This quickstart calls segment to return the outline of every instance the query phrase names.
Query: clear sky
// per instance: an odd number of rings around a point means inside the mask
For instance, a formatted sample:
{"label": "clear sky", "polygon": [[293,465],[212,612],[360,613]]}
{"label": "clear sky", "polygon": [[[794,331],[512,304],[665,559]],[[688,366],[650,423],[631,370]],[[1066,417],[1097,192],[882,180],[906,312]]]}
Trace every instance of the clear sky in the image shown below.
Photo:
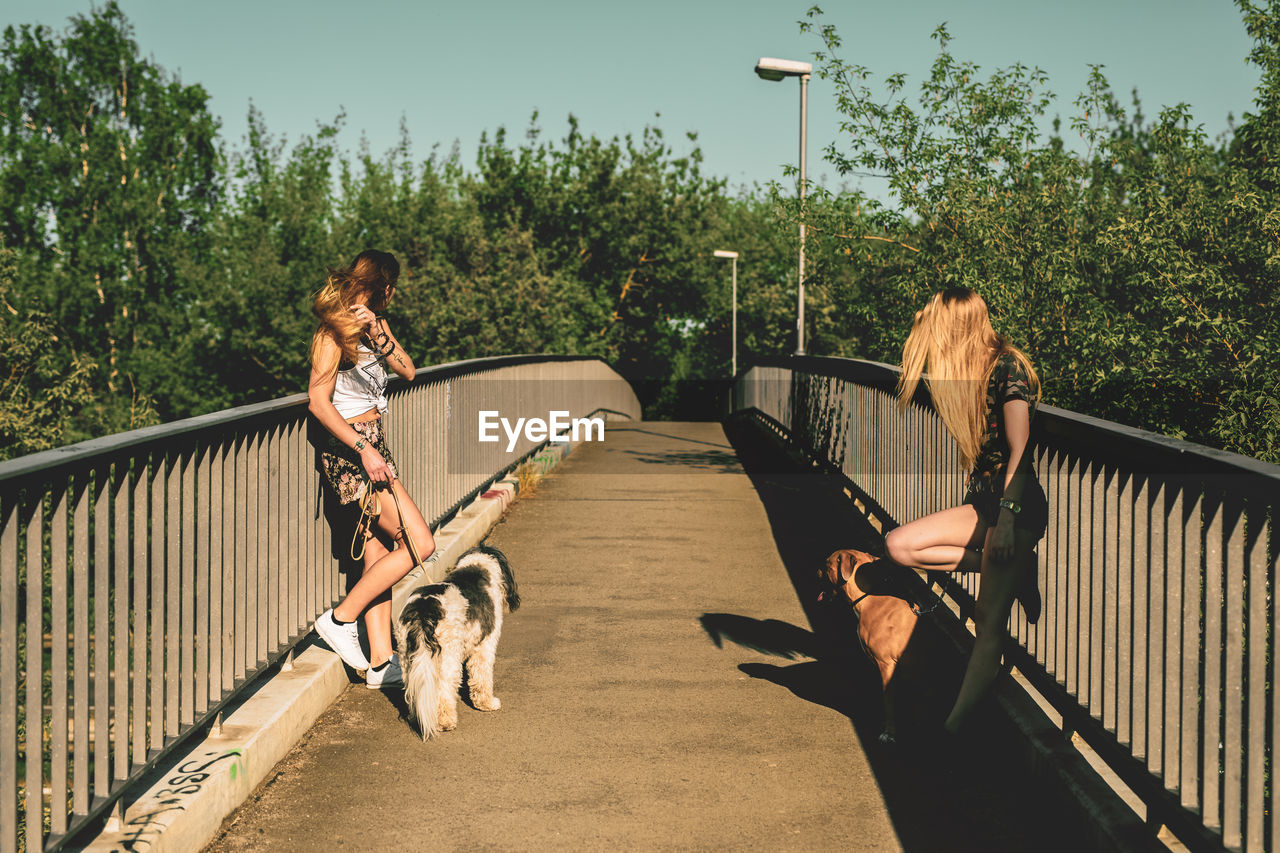
{"label": "clear sky", "polygon": [[[658,124],[680,152],[689,150],[683,133],[697,131],[707,170],[737,185],[778,179],[798,152],[798,83],[766,83],[751,73],[757,57],[768,56],[806,60],[822,45],[797,27],[812,0],[490,0],[471,3],[434,0],[291,0],[120,0],[144,55],[208,90],[226,140],[239,144],[250,99],[263,111],[269,130],[293,141],[346,108],[345,145],[354,151],[363,132],[376,155],[394,145],[403,115],[418,158],[458,141],[464,164],[472,165],[480,133],[503,125],[519,139],[534,109],[548,138],[562,139],[569,112],[579,117],[583,132],[607,137]],[[1124,103],[1135,86],[1150,117],[1163,105],[1185,101],[1212,137],[1227,129],[1227,115],[1248,111],[1259,74],[1244,62],[1250,46],[1236,7],[1228,0],[902,0],[891,2],[834,0],[821,5],[844,39],[844,58],[870,67],[877,80],[899,70],[918,82],[937,53],[932,28],[948,21],[954,54],[990,70],[1020,61],[1046,70],[1064,118],[1085,81],[1088,63],[1100,63]],[[837,183],[820,150],[837,136],[838,119],[830,83],[814,78],[810,88],[810,177]],[[41,23],[62,30],[69,16],[89,10],[89,0],[0,0],[4,24]]]}

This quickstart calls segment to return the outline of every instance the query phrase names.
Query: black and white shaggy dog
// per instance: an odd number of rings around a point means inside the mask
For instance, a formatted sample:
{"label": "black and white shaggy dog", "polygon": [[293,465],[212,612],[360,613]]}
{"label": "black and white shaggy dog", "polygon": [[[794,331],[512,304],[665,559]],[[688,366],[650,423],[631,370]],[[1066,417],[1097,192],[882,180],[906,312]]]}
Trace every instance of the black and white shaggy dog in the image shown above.
{"label": "black and white shaggy dog", "polygon": [[423,585],[412,592],[401,613],[397,626],[397,643],[403,664],[406,703],[411,721],[416,722],[424,740],[457,727],[457,699],[464,664],[466,668],[471,702],[477,710],[492,711],[500,708],[500,700],[493,695],[493,671],[504,611],[516,611],[521,603],[517,586],[505,555],[495,548],[483,546],[465,553],[441,583]]}

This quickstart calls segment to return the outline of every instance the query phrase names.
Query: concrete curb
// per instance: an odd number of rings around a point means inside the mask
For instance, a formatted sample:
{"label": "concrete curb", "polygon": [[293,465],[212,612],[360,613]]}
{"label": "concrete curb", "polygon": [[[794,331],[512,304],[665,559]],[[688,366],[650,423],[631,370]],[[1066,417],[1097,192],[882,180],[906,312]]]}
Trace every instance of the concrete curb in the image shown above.
{"label": "concrete curb", "polygon": [[[320,716],[352,683],[339,657],[312,637],[301,641],[291,662],[266,679],[227,715],[221,726],[182,755],[178,756],[137,783],[138,796],[126,795],[124,817],[79,849],[97,851],[196,851],[211,841],[224,821],[267,778],[275,766],[307,732]],[[480,543],[517,497],[518,481],[509,477],[492,484],[436,533],[436,549],[432,556],[393,588],[393,608],[397,613],[416,585],[439,581],[466,551]],[[551,445],[532,460],[544,475],[572,451],[573,443]]]}

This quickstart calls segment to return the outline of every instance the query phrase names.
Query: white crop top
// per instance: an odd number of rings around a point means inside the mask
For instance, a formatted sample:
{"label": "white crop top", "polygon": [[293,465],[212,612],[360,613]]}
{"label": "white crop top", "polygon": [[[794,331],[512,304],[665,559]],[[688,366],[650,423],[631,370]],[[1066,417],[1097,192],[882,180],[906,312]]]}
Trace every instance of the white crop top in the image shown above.
{"label": "white crop top", "polygon": [[385,394],[388,378],[383,364],[365,344],[361,342],[358,346],[358,363],[352,367],[338,371],[332,398],[333,404],[343,419],[350,419],[366,412],[375,407],[384,414],[387,409],[387,400]]}

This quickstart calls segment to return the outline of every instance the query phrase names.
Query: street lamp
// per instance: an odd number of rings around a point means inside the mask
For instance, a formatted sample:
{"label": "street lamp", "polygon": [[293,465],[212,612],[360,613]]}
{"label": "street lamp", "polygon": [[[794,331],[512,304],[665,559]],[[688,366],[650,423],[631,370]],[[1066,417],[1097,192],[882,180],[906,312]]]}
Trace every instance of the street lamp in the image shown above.
{"label": "street lamp", "polygon": [[737,333],[736,310],[736,266],[739,252],[723,250],[714,250],[714,258],[732,259],[732,323],[731,342],[732,361],[731,376],[737,376]]}
{"label": "street lamp", "polygon": [[797,326],[798,330],[796,355],[804,355],[804,310],[805,300],[804,277],[804,255],[805,239],[804,206],[806,177],[807,87],[812,68],[811,63],[764,57],[756,63],[755,73],[764,80],[780,81],[789,76],[799,77],[801,98],[800,115],[799,192],[801,218],[799,229],[800,238],[798,280],[799,285]]}

